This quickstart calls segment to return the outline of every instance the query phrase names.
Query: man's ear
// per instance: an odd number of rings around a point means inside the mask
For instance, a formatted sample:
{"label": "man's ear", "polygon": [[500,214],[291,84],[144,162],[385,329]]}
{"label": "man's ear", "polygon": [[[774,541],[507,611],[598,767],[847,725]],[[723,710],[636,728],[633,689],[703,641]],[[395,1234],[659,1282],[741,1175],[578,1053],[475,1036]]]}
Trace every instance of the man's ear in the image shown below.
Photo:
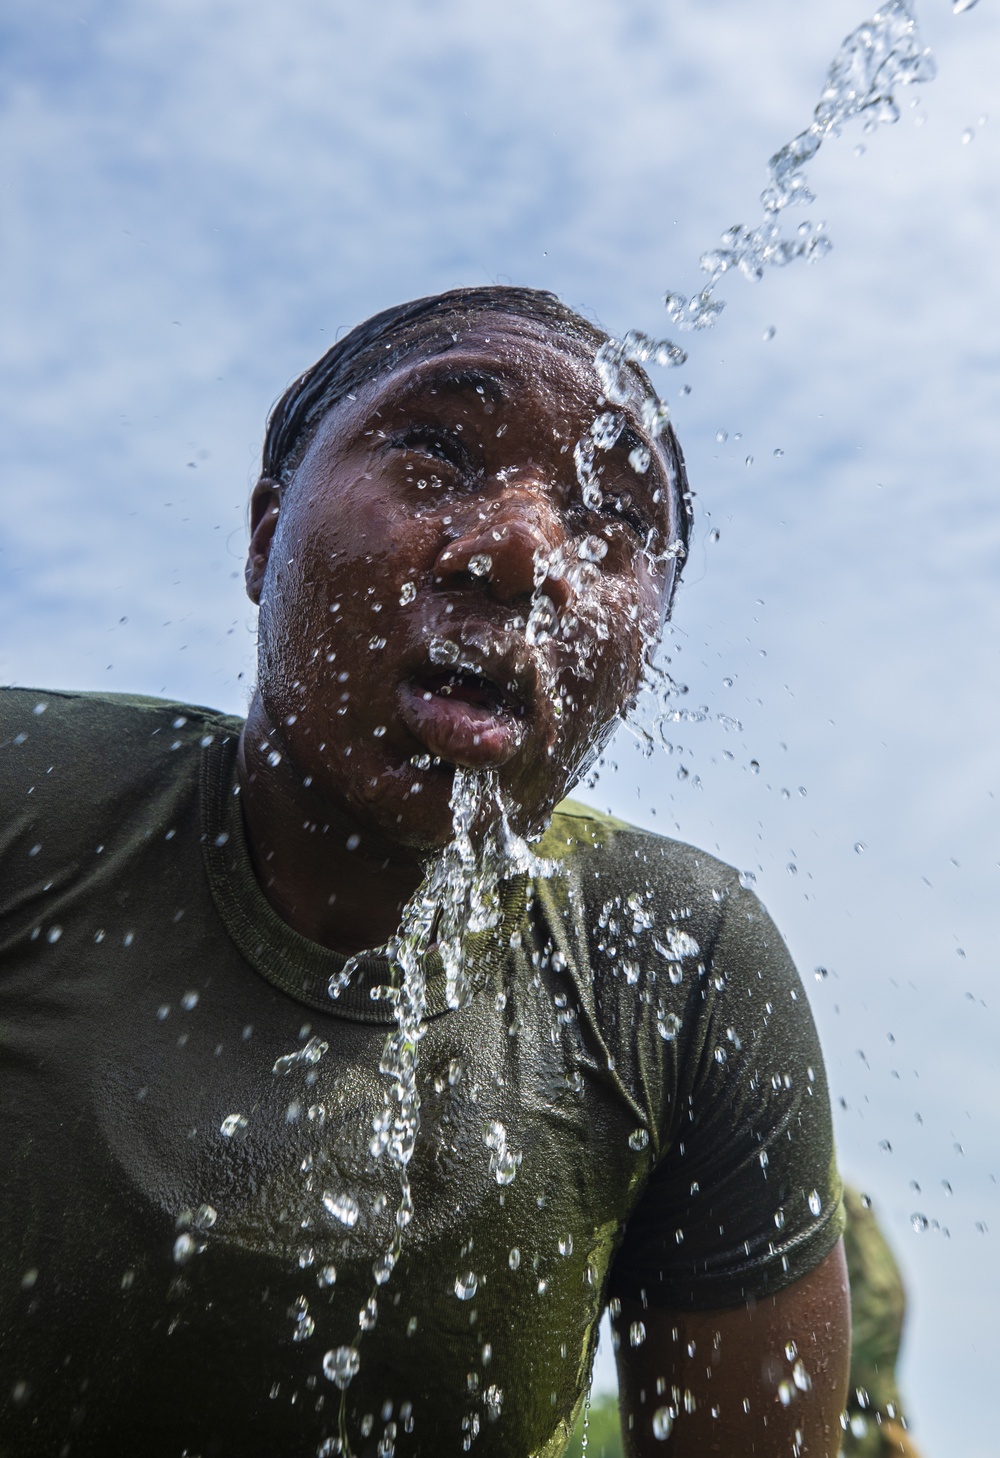
{"label": "man's ear", "polygon": [[281,496],[281,487],[272,479],[265,477],[258,481],[252,493],[250,505],[250,524],[251,534],[245,571],[245,581],[247,594],[255,605],[259,605],[262,588],[280,508]]}

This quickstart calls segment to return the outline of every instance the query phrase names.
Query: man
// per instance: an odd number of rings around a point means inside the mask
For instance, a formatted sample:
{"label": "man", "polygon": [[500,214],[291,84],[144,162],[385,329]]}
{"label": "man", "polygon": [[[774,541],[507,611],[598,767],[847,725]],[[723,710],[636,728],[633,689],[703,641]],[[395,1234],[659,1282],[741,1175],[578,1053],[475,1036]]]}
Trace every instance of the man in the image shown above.
{"label": "man", "polygon": [[[158,701],[9,691],[0,754],[4,809],[0,1004],[5,1178],[0,1455],[422,1455],[559,1455],[586,1389],[600,1312],[609,1301],[618,1335],[625,1439],[632,1454],[836,1454],[846,1385],[848,1316],[840,1195],[821,1057],[802,988],[768,916],[727,866],[562,800],[634,699],[684,552],[688,502],[681,455],[638,368],[622,366],[612,400],[593,363],[607,337],[545,293],[499,288],[457,291],[386,312],[351,333],[289,390],[272,413],[252,507],[247,589],[260,608],[259,680],[245,722]],[[425,876],[443,847],[462,843],[468,865],[506,815],[511,838],[537,836],[551,875],[521,858],[491,891],[481,863],[461,969],[455,966],[450,883]],[[418,924],[423,886],[438,886],[420,957],[397,928]],[[404,992],[426,1014],[406,1035],[398,1014]]]}

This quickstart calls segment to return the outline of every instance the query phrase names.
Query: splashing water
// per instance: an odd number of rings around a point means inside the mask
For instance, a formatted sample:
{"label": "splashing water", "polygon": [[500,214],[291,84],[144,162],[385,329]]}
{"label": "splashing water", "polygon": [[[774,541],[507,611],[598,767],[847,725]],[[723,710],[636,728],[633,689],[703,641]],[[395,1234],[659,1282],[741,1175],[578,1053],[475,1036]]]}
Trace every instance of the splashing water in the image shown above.
{"label": "splashing water", "polygon": [[[786,208],[815,201],[804,171],[829,136],[838,136],[845,125],[859,116],[868,130],[898,121],[900,113],[896,97],[901,88],[934,80],[936,65],[919,33],[914,0],[889,0],[846,37],[831,64],[811,123],[770,158],[768,185],[760,196],[765,218],[753,228],[737,223],[722,236],[721,246],[703,254],[699,264],[709,281],[691,297],[670,291],[663,298],[671,322],[683,332],[713,327],[726,305],[717,295],[718,282],[728,273],[737,272],[750,281],[760,281],[768,267],[783,267],[800,258],[814,263],[833,247],[821,222],[803,221],[791,236],[782,232],[779,220]],[[675,703],[686,692],[655,659],[661,644],[653,639],[646,646],[646,667],[636,706],[622,718],[648,756],[660,742],[670,751],[665,731],[674,724],[707,721],[709,709],[688,710]],[[629,365],[677,367],[687,362],[686,352],[671,340],[658,340],[631,330],[620,340],[611,339],[597,350],[594,360],[605,404],[623,406],[635,388]],[[585,504],[601,506],[599,453],[613,447],[624,425],[624,416],[613,410],[599,415],[574,450],[575,471]],[[643,424],[654,440],[666,431],[670,407],[654,394],[642,401]],[[650,467],[648,452],[630,455],[630,463],[640,476]],[[678,538],[667,545],[665,556],[683,557],[684,543]],[[742,730],[739,722],[719,713],[715,718],[724,729]],[[952,0],[955,14],[971,9],[978,0]]]}
{"label": "splashing water", "polygon": [[[382,1111],[374,1120],[369,1152],[376,1161],[386,1155],[397,1172],[400,1190],[392,1240],[372,1265],[375,1290],[360,1314],[355,1343],[326,1356],[325,1374],[345,1391],[360,1366],[357,1348],[363,1333],[374,1328],[378,1316],[377,1291],[388,1282],[400,1258],[404,1233],[414,1216],[409,1170],[420,1130],[419,1051],[427,1016],[426,958],[434,947],[444,966],[447,1004],[455,1010],[466,1004],[476,989],[466,965],[467,935],[495,929],[502,915],[501,888],[504,879],[521,874],[538,877],[551,875],[554,865],[538,857],[510,825],[510,811],[494,771],[474,771],[458,767],[455,773],[450,805],[453,819],[453,837],[427,868],[423,881],[404,909],[399,928],[386,949],[395,972],[394,985],[373,989],[373,995],[391,1002],[397,1022],[383,1049],[379,1070],[391,1080]],[[490,1169],[499,1184],[514,1180],[521,1156],[508,1148],[502,1125],[488,1128],[483,1141],[492,1152]],[[323,1196],[328,1209],[345,1224],[352,1225],[358,1214],[353,1200]],[[346,986],[358,962],[351,958],[330,990],[335,996]],[[474,1294],[475,1277],[462,1277],[462,1291]],[[487,825],[477,844],[473,834],[483,818]]]}
{"label": "splashing water", "polygon": [[[914,0],[890,0],[846,37],[832,63],[810,125],[770,158],[768,185],[760,196],[765,218],[753,228],[737,223],[722,236],[722,246],[703,253],[699,264],[709,281],[692,296],[668,291],[663,299],[670,321],[683,332],[713,327],[726,305],[715,293],[722,276],[735,270],[751,281],[760,281],[768,267],[783,267],[797,259],[816,261],[832,249],[823,222],[804,221],[791,236],[782,233],[778,220],[786,207],[814,202],[804,170],[829,136],[837,136],[849,121],[863,116],[867,130],[900,119],[896,95],[902,87],[935,79],[936,63],[919,35]],[[628,364],[675,367],[686,363],[686,352],[670,340],[655,340],[637,331],[629,331],[623,339],[606,342],[595,354],[595,365],[607,402],[621,405],[629,398]],[[586,504],[601,504],[595,453],[613,445],[621,426],[608,436],[618,417],[607,414],[596,418],[589,435],[578,442],[574,454],[578,479]],[[651,395],[643,404],[643,422],[653,439],[662,434],[670,415],[665,401]],[[953,0],[956,14],[973,7],[977,0]],[[633,462],[634,468],[642,472],[642,463]]]}
{"label": "splashing water", "polygon": [[[501,914],[500,889],[503,878],[523,872],[538,878],[553,872],[514,831],[494,771],[476,772],[458,768],[452,794],[453,837],[429,866],[387,949],[395,971],[393,985],[372,991],[392,1003],[396,1025],[386,1040],[379,1069],[390,1080],[383,1109],[373,1121],[372,1158],[387,1157],[396,1170],[400,1191],[392,1240],[373,1265],[375,1291],[361,1312],[355,1342],[325,1354],[324,1373],[343,1393],[359,1369],[359,1340],[377,1321],[377,1292],[390,1279],[415,1211],[408,1172],[420,1131],[419,1050],[427,1015],[425,958],[435,947],[444,968],[448,1006],[463,1007],[475,990],[466,965],[466,936],[496,928]],[[824,223],[803,222],[791,237],[782,233],[778,220],[785,208],[814,201],[804,171],[826,139],[860,116],[868,128],[899,120],[895,95],[901,87],[934,79],[935,63],[919,37],[913,0],[890,0],[848,36],[835,57],[810,124],[770,159],[768,184],[761,197],[765,218],[754,228],[736,224],[699,262],[709,281],[691,297],[667,292],[664,301],[670,321],[683,332],[712,327],[726,305],[715,293],[720,280],[734,270],[754,282],[770,267],[782,267],[801,257],[814,262],[831,250]],[[633,331],[600,346],[594,361],[606,406],[574,449],[575,471],[587,507],[602,505],[599,457],[617,443],[626,422],[620,409],[633,395],[632,365],[676,368],[687,362],[686,352],[674,342]],[[598,571],[605,544],[596,537],[536,556],[534,593],[524,637],[531,648],[555,638],[573,645],[572,629],[543,590],[550,576],[563,576],[578,593]],[[651,755],[669,724],[706,722],[709,709],[683,709],[677,702],[686,692],[654,658],[658,643],[649,642],[638,700],[653,712],[621,715]],[[493,1176],[501,1185],[515,1179],[520,1156],[508,1147],[504,1126],[491,1124],[483,1134]],[[652,440],[663,434],[669,422],[669,405],[653,394],[642,402],[643,425]],[[319,1059],[327,1049],[308,1045],[275,1065],[276,1074]],[[653,1415],[654,1434],[661,1442],[670,1436],[675,1413],[665,1406]],[[357,963],[352,958],[330,983],[333,998],[348,985]],[[649,470],[650,454],[644,446],[631,452],[629,463],[640,477]],[[475,1289],[476,1276],[470,1272],[456,1277],[456,1291],[463,1299]],[[581,641],[575,670],[586,677],[593,673]],[[680,1023],[673,1016],[659,1030],[666,1041],[676,1036]],[[486,556],[469,568],[486,577],[492,564]],[[666,558],[684,555],[679,538],[666,546]],[[971,8],[978,0],[952,0],[955,13]],[[473,830],[484,818],[488,827],[477,845]],[[740,729],[738,722],[716,714],[722,727]],[[596,639],[610,637],[607,624],[597,623]],[[512,1269],[521,1262],[516,1249],[509,1258]]]}
{"label": "splashing water", "polygon": [[760,197],[766,217],[754,228],[736,224],[723,235],[721,247],[703,254],[699,266],[710,276],[707,286],[690,298],[671,292],[663,299],[669,316],[680,330],[704,329],[715,323],[725,304],[714,297],[716,286],[725,273],[735,270],[751,281],[760,281],[767,267],[782,267],[800,257],[813,262],[832,248],[823,223],[802,222],[793,236],[782,235],[777,219],[788,206],[814,202],[804,170],[829,136],[836,136],[852,119],[862,116],[869,131],[882,123],[896,123],[900,114],[895,94],[905,86],[932,81],[937,73],[934,60],[920,38],[913,0],[890,0],[847,37],[833,61],[810,125],[779,150],[769,161],[769,183]]}

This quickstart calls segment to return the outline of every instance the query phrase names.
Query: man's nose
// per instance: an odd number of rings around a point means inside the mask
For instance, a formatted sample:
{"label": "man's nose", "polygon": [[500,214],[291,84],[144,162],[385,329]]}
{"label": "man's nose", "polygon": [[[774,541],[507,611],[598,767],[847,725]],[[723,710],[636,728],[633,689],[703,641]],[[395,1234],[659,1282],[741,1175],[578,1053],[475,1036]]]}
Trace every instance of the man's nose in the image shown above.
{"label": "man's nose", "polygon": [[545,506],[528,500],[482,520],[470,521],[460,535],[441,549],[434,567],[434,585],[452,589],[475,587],[507,605],[531,598],[538,591],[546,595],[560,613],[568,606],[572,593],[566,574],[564,535]]}

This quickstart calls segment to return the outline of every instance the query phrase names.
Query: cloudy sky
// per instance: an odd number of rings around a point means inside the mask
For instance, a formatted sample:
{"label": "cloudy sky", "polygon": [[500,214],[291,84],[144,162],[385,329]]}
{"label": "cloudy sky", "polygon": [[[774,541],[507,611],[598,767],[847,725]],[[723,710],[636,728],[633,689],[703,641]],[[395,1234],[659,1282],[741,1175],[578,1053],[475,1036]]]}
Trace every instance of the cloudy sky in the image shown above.
{"label": "cloudy sky", "polygon": [[[767,157],[807,123],[838,42],[869,13],[862,0],[385,0],[376,6],[337,0],[35,0],[0,17],[0,243],[3,517],[0,527],[0,681],[141,691],[241,710],[253,669],[253,618],[240,589],[247,499],[267,408],[288,382],[344,329],[381,306],[449,286],[497,280],[551,287],[611,329],[665,330],[663,291],[697,287],[699,255],[733,222],[757,222]],[[648,825],[706,845],[755,876],[805,975],[828,1052],[844,1169],[874,1197],[913,1286],[905,1375],[927,1456],[994,1454],[995,1307],[1000,1297],[1000,1080],[995,966],[1000,878],[998,736],[1000,363],[1000,148],[1000,19],[991,0],[956,17],[950,0],[919,0],[922,27],[940,77],[902,97],[902,120],[867,135],[857,122],[825,146],[809,173],[835,249],[823,262],[724,286],[728,307],[716,330],[691,338],[689,366],[663,379],[698,494],[699,527],[668,648],[692,707],[709,709],[709,723],[677,726],[672,753],[647,762],[623,735],[592,798]]]}

